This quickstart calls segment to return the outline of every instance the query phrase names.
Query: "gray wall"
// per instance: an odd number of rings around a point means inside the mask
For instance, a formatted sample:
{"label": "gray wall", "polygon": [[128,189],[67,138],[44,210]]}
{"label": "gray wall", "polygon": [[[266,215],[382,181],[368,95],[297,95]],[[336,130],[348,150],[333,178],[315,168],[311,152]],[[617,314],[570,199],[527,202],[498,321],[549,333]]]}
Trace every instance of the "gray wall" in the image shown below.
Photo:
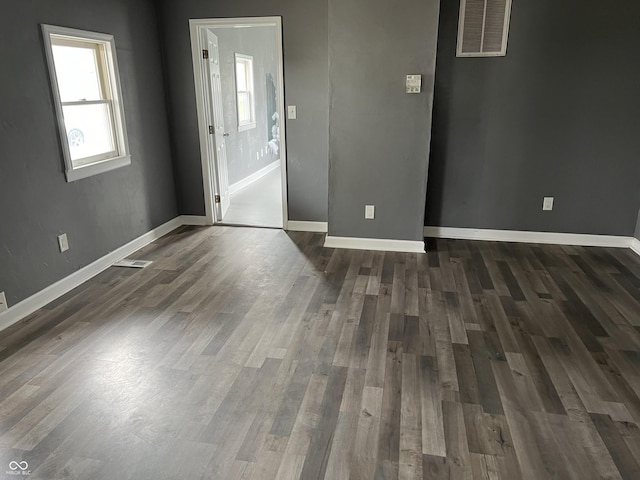
{"label": "gray wall", "polygon": [[159,0],[161,14],[168,87],[172,145],[175,157],[177,186],[180,210],[182,214],[204,215],[204,205],[200,156],[188,19],[202,18],[257,16],[282,16],[285,60],[285,103],[298,106],[298,120],[287,121],[287,155],[289,218],[293,220],[327,221],[328,133],[327,0],[252,0],[241,2],[230,0],[211,1],[207,0]]}
{"label": "gray wall", "polygon": [[[459,1],[443,1],[440,19],[432,149],[426,208],[426,225],[621,235],[632,235],[638,210],[638,192],[640,188],[640,137],[638,130],[640,63],[635,60],[640,49],[640,3],[634,0],[622,0],[614,3],[591,0],[538,0],[534,1],[514,1],[507,56],[503,58],[455,58]],[[542,196],[555,196],[553,212],[542,212]]]}
{"label": "gray wall", "polygon": [[635,229],[635,238],[640,240],[640,210],[638,213],[637,221]]}
{"label": "gray wall", "polygon": [[[0,203],[3,207],[0,225],[0,291],[5,291],[10,306],[64,277],[177,215],[177,209],[169,148],[161,67],[159,54],[156,15],[151,1],[109,0],[69,0],[52,2],[48,0],[4,1],[0,24],[3,40],[0,44],[0,152]],[[132,162],[132,166],[71,183],[65,181],[61,152],[40,30],[40,23],[45,23],[115,34]],[[64,232],[68,233],[70,250],[63,254],[58,252],[56,236]]]}
{"label": "gray wall", "polygon": [[[399,8],[397,3],[386,0],[329,0],[330,115],[329,234],[337,236],[383,238],[405,240],[421,240],[423,236],[424,201],[426,190],[439,6],[439,0],[410,1]],[[423,74],[423,92],[419,94],[405,94],[405,74]],[[376,215],[374,220],[364,220],[364,204],[375,204]]]}
{"label": "gray wall", "polygon": [[[277,59],[275,29],[271,27],[253,27],[249,28],[219,28],[213,29],[219,41],[220,63],[225,130],[229,135],[226,142],[229,183],[234,184],[280,158],[269,153],[267,148],[270,139],[267,109],[267,94],[266,77],[268,73],[274,81],[277,89]],[[235,53],[253,56],[256,128],[238,132],[235,74]],[[258,159],[256,153],[262,153]],[[263,155],[261,150],[267,150]]]}

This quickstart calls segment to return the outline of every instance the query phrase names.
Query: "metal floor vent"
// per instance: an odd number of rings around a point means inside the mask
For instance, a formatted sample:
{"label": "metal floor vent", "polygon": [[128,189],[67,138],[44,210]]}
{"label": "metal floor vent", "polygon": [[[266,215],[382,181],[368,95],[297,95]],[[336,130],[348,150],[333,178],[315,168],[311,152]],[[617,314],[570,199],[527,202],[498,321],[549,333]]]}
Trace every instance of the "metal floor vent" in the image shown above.
{"label": "metal floor vent", "polygon": [[117,267],[140,268],[144,268],[153,263],[152,261],[140,260],[136,260],[124,259],[114,263],[113,266]]}

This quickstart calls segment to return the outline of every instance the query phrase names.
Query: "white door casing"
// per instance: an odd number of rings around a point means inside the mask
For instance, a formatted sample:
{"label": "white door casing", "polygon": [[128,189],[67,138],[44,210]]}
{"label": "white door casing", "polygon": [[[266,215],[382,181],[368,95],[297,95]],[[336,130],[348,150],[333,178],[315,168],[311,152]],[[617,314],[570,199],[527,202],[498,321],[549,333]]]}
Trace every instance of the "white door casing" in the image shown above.
{"label": "white door casing", "polygon": [[[222,191],[219,184],[220,171],[217,159],[213,160],[217,135],[209,135],[208,130],[209,125],[214,125],[210,120],[214,113],[212,91],[209,87],[209,62],[203,60],[202,49],[209,49],[208,31],[213,28],[228,28],[261,26],[275,28],[278,66],[277,79],[277,109],[280,120],[280,154],[283,219],[283,229],[288,229],[287,159],[286,136],[286,114],[284,98],[284,63],[282,35],[282,17],[248,17],[246,18],[220,18],[190,19],[189,22],[196,103],[198,121],[205,209],[204,224],[211,225],[222,221]],[[225,160],[224,178],[226,198],[230,200],[228,192],[228,173]],[[216,205],[214,195],[220,195],[221,202]],[[224,132],[222,131],[222,141],[224,141]],[[219,111],[222,117],[222,106]],[[226,161],[226,145],[224,151]]]}

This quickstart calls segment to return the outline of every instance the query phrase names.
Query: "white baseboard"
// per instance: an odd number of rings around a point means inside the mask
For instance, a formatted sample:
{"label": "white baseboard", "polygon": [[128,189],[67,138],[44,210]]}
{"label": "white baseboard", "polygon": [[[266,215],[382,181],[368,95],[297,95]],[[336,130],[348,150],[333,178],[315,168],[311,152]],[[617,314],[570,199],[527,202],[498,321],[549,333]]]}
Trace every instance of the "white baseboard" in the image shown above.
{"label": "white baseboard", "polygon": [[177,217],[172,220],[148,232],[102,257],[77,271],[16,304],[0,314],[0,331],[9,327],[97,275],[108,268],[115,262],[124,258],[143,247],[181,226],[181,217]]}
{"label": "white baseboard", "polygon": [[617,236],[544,232],[497,230],[447,227],[432,227],[426,226],[424,230],[424,237],[462,239],[473,240],[530,243],[584,246],[612,247],[629,248],[631,244],[631,237]]}
{"label": "white baseboard", "polygon": [[425,253],[425,246],[423,241],[413,241],[386,239],[343,237],[332,236],[326,235],[324,246],[328,248],[339,248],[354,249],[387,251],[417,253]]}
{"label": "white baseboard", "polygon": [[[189,225],[202,226],[211,224],[205,216],[182,215],[146,233],[100,258],[53,284],[14,305],[0,314],[0,332],[26,317],[107,269],[114,263],[122,259],[179,227],[183,225]],[[327,226],[321,222],[289,222],[289,226],[306,226],[311,231],[322,231],[326,232]]]}
{"label": "white baseboard", "polygon": [[292,231],[312,232],[325,233],[328,231],[328,222],[297,221],[289,220],[287,224],[287,230]]}
{"label": "white baseboard", "polygon": [[200,226],[204,226],[213,224],[204,216],[183,215],[178,217],[181,225]]}
{"label": "white baseboard", "polygon": [[[193,216],[179,216],[122,246],[66,277],[18,303],[0,314],[0,332],[97,275],[116,262],[183,225],[208,225],[207,217]],[[640,240],[630,237],[623,237],[599,235],[586,235],[540,232],[528,232],[442,227],[424,227],[424,237],[448,238],[493,241],[537,243],[630,248],[640,256]],[[330,248],[342,248],[420,253],[425,251],[424,242],[397,240],[326,236],[324,246]],[[288,221],[288,230],[326,233],[327,222]]]}
{"label": "white baseboard", "polygon": [[229,186],[229,193],[233,194],[249,186],[280,166],[280,160],[278,159],[259,170],[239,181]]}

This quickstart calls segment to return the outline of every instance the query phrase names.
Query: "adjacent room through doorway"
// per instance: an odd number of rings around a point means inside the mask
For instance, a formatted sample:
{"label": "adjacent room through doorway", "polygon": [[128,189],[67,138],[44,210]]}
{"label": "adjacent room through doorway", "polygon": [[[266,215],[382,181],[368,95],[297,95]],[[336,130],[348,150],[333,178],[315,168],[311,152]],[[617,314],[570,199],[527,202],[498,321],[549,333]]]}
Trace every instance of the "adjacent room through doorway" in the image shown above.
{"label": "adjacent room through doorway", "polygon": [[[198,59],[200,73],[202,96],[198,101],[200,113],[201,145],[205,147],[203,154],[203,172],[208,171],[205,175],[205,195],[211,199],[212,223],[283,228],[286,224],[286,167],[283,116],[281,33],[279,19],[243,19],[199,20],[192,33],[202,46],[202,57]],[[200,50],[194,43],[194,54]],[[203,132],[206,139],[202,142]]]}
{"label": "adjacent room through doorway", "polygon": [[282,228],[282,185],[280,161],[278,158],[265,168],[275,167],[263,175],[260,171],[260,178],[248,185],[236,191],[232,191],[230,195],[230,206],[222,220],[223,222],[228,224],[273,227]]}

